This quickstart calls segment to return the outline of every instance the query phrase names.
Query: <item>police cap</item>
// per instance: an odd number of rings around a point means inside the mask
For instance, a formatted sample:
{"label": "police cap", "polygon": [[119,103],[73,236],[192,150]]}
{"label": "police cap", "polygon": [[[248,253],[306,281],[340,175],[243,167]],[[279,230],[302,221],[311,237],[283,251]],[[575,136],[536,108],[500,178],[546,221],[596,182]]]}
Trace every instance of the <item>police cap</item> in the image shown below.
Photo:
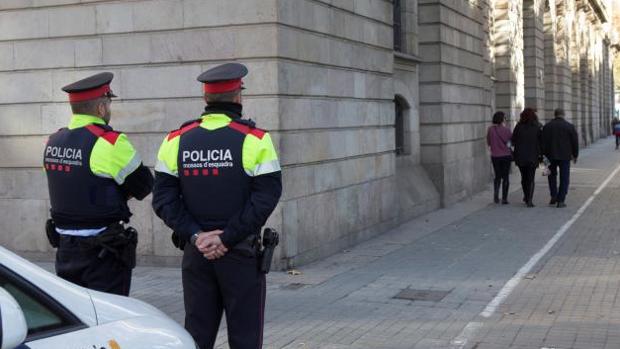
{"label": "police cap", "polygon": [[111,98],[115,96],[110,88],[110,83],[114,76],[112,72],[103,72],[83,79],[63,87],[62,90],[68,93],[70,102],[81,102],[106,96]]}
{"label": "police cap", "polygon": [[242,88],[242,78],[248,74],[248,70],[245,65],[238,63],[225,63],[227,64],[220,65],[210,69],[198,76],[197,80],[204,84],[204,93],[214,93],[212,94],[231,92]]}

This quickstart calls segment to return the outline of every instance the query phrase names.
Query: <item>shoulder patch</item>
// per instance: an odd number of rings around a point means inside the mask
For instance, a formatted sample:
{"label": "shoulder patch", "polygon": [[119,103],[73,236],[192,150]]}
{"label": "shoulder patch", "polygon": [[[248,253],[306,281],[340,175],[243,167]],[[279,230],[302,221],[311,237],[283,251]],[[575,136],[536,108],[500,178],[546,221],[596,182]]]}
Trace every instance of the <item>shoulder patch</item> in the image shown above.
{"label": "shoulder patch", "polygon": [[100,127],[93,124],[91,124],[86,126],[86,129],[96,136],[96,137],[105,139],[110,144],[114,145],[118,139],[121,133],[112,130],[109,127],[105,128]]}
{"label": "shoulder patch", "polygon": [[241,123],[237,121],[234,121],[229,123],[229,127],[233,129],[246,135],[250,134],[260,139],[261,139],[265,136],[266,131],[257,128],[251,127],[243,123]]}
{"label": "shoulder patch", "polygon": [[196,120],[195,120],[184,123],[178,130],[173,131],[168,134],[167,140],[169,141],[175,138],[176,137],[181,135],[199,126],[200,126],[200,122]]}

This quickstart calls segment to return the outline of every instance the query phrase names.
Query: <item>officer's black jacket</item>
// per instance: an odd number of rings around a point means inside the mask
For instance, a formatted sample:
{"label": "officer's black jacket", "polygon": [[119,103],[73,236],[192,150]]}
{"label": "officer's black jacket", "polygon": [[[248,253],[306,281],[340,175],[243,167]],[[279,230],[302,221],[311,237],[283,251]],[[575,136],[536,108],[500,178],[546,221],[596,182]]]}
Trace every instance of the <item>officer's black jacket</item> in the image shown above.
{"label": "officer's black jacket", "polygon": [[[206,229],[223,229],[224,233],[220,237],[225,246],[229,248],[243,240],[250,234],[259,231],[275,208],[281,195],[282,188],[281,175],[280,171],[257,176],[251,178],[250,193],[249,198],[235,215],[229,218],[226,226],[218,227],[201,227],[189,212],[181,195],[180,181],[178,177],[163,172],[155,171],[155,181],[152,205],[156,214],[171,228],[187,241],[191,235],[198,233]],[[241,105],[229,103],[217,103],[206,108],[204,114],[222,113],[227,115],[236,121],[241,121]],[[227,200],[223,196],[220,200]]]}
{"label": "officer's black jacket", "polygon": [[153,188],[154,181],[153,176],[151,172],[147,167],[140,163],[140,166],[129,175],[127,177],[121,187],[123,191],[128,197],[132,197],[141,200],[150,194]]}

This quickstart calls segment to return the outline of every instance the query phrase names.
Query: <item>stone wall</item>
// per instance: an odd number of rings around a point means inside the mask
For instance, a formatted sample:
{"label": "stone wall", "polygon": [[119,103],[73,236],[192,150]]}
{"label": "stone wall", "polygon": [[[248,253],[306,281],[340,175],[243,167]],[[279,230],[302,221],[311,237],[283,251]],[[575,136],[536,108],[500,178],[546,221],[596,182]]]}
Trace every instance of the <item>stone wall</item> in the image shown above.
{"label": "stone wall", "polygon": [[280,1],[278,11],[278,97],[281,135],[280,146],[285,173],[285,190],[282,205],[285,264],[292,265],[306,262],[335,252],[394,226],[398,217],[396,202],[394,140],[394,104],[392,32],[392,7],[389,1],[331,1],[300,0],[296,1]]}
{"label": "stone wall", "polygon": [[[5,1],[0,4],[0,83],[12,87],[0,96],[0,116],[5,120],[0,127],[0,145],[6,150],[0,154],[0,202],[6,217],[1,224],[0,244],[33,256],[49,256],[51,252],[40,229],[49,209],[45,176],[39,168],[45,136],[68,123],[70,111],[60,86],[98,71],[114,71],[113,91],[121,97],[113,102],[113,126],[128,133],[149,167],[153,165],[156,151],[166,131],[177,127],[181,122],[198,116],[203,106],[195,76],[215,64],[235,59],[248,65],[251,72],[246,81],[245,114],[272,132],[284,169],[284,193],[281,203],[268,224],[282,231],[282,244],[277,256],[279,266],[303,263],[337,251],[397,225],[399,218],[429,211],[439,206],[438,196],[421,168],[413,169],[407,185],[411,209],[400,209],[398,204],[394,148],[394,98],[391,1],[300,1],[244,0],[244,7],[227,0],[158,0],[130,1],[57,1]],[[149,196],[144,202],[132,202],[133,223],[141,232],[139,252],[144,262],[174,263],[180,254],[169,243],[169,230],[151,213]],[[411,117],[417,119],[417,72],[408,84],[412,102]],[[411,122],[410,138],[419,139],[417,122]],[[419,163],[419,146],[414,148],[409,165]]]}
{"label": "stone wall", "polygon": [[403,113],[404,142],[402,152],[396,155],[396,180],[398,221],[403,222],[421,214],[440,207],[440,197],[439,192],[421,163],[421,148],[419,83],[420,66],[418,11],[418,0],[408,0],[401,3],[401,19],[403,26],[403,45],[402,52],[395,53],[394,72],[393,76],[395,97],[405,106]]}
{"label": "stone wall", "polygon": [[419,15],[420,55],[422,59],[420,74],[420,117],[422,162],[442,195],[442,204],[449,205],[480,190],[489,182],[489,163],[484,139],[492,104],[491,85],[489,65],[490,57],[487,46],[489,33],[488,20],[488,1],[464,1],[420,0]]}
{"label": "stone wall", "polygon": [[[492,173],[484,136],[493,111],[504,110],[514,122],[524,107],[535,107],[544,122],[558,106],[567,110],[567,118],[577,126],[583,145],[609,134],[609,120],[613,112],[612,44],[607,23],[609,15],[599,0],[400,0],[401,53],[393,50],[393,0],[5,0],[0,2],[0,84],[5,87],[0,95],[0,193],[0,244],[34,257],[51,257],[51,252],[41,230],[49,208],[45,176],[40,167],[42,149],[47,135],[66,125],[70,116],[67,98],[59,87],[95,72],[114,71],[113,90],[121,97],[113,102],[113,127],[127,132],[148,166],[153,166],[156,152],[165,133],[200,114],[203,106],[197,75],[215,64],[235,60],[249,66],[244,102],[244,113],[272,132],[284,169],[284,197],[268,223],[282,232],[282,243],[276,254],[277,267],[290,267],[326,256],[391,228],[415,216],[468,197],[487,187]],[[180,254],[170,245],[169,231],[152,212],[149,197],[143,202],[132,202],[133,222],[141,232],[139,251],[142,262],[176,263]],[[403,127],[396,127],[395,102],[403,107]],[[397,135],[403,136],[403,148],[395,152]]]}
{"label": "stone wall", "polygon": [[[244,0],[243,9],[228,0],[209,0],[85,1],[73,0],[9,1],[0,2],[0,83],[4,88],[0,98],[0,191],[0,209],[2,213],[0,244],[22,252],[47,255],[50,251],[42,230],[49,206],[46,182],[41,166],[43,145],[48,134],[67,124],[70,117],[66,94],[59,89],[67,83],[100,71],[112,71],[116,75],[111,87],[119,97],[113,103],[112,126],[127,133],[148,166],[153,166],[157,149],[167,131],[176,128],[184,121],[199,116],[202,110],[201,87],[195,78],[203,71],[224,61],[237,60],[244,62],[252,73],[247,77],[245,101],[247,113],[263,127],[273,130],[275,142],[283,142],[279,132],[278,73],[278,31],[275,22],[278,16],[275,0]],[[166,262],[168,257],[179,256],[169,241],[170,232],[152,212],[149,197],[142,202],[130,202],[134,215],[132,222],[140,232],[139,253],[152,261]],[[270,224],[281,229],[279,209]]]}

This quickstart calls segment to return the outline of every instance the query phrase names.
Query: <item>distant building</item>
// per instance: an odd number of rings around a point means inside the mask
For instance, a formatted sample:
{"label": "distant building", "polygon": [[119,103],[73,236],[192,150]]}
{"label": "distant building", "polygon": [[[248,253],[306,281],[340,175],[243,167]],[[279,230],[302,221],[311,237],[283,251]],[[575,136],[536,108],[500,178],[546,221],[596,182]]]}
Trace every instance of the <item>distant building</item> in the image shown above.
{"label": "distant building", "polygon": [[[4,0],[0,2],[0,148],[0,244],[32,256],[51,256],[42,228],[49,208],[45,178],[40,168],[42,148],[47,135],[66,124],[71,114],[60,86],[97,71],[114,71],[113,89],[121,98],[113,103],[113,127],[128,132],[149,166],[153,166],[157,148],[166,132],[199,115],[203,106],[197,74],[216,64],[233,59],[245,63],[251,71],[246,81],[245,114],[272,132],[284,166],[285,193],[269,224],[282,232],[279,266],[290,266],[315,260],[385,231],[417,215],[452,204],[485,188],[490,180],[490,166],[484,136],[494,110],[505,110],[513,123],[524,106],[536,108],[542,119],[550,119],[553,109],[561,106],[578,129],[583,145],[608,135],[614,102],[608,2],[600,0],[364,0],[286,0],[140,0],[134,1],[60,0]],[[140,232],[139,252],[143,260],[160,263],[176,261],[179,254],[169,242],[170,232],[152,212],[149,202],[133,203],[134,224]]]}

